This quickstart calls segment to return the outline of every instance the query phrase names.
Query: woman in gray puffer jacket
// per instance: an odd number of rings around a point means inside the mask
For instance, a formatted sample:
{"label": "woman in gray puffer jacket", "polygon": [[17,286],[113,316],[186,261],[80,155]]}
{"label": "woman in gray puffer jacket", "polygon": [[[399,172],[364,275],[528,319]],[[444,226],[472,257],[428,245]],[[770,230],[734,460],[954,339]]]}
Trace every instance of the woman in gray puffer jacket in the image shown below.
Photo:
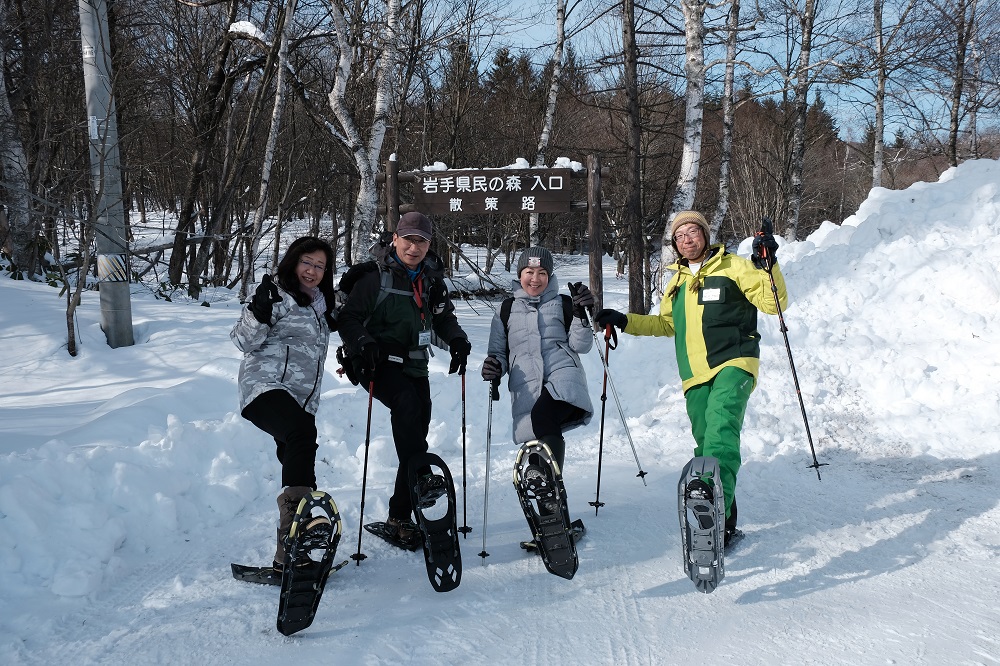
{"label": "woman in gray puffer jacket", "polygon": [[[280,570],[285,559],[284,539],[288,533],[300,500],[316,488],[315,458],[318,447],[315,420],[331,329],[336,327],[330,313],[336,303],[331,269],[335,255],[329,244],[315,237],[302,237],[293,242],[276,269],[276,284],[268,274],[264,276],[254,295],[244,308],[230,335],[233,342],[244,354],[239,373],[241,415],[274,438],[277,458],[281,464],[282,493],[278,496],[279,520],[274,568]],[[325,517],[306,523],[306,531],[319,526]]]}
{"label": "woman in gray puffer jacket", "polygon": [[483,363],[482,376],[489,382],[509,373],[508,386],[512,399],[513,435],[516,444],[536,439],[547,444],[561,470],[566,446],[562,435],[566,430],[589,423],[594,412],[579,354],[588,352],[593,344],[593,334],[580,318],[585,308],[593,304],[593,297],[586,286],[578,283],[573,288],[574,315],[568,327],[565,321],[565,310],[553,271],[553,259],[548,250],[538,247],[525,249],[518,261],[518,280],[506,329],[499,313],[493,317],[487,357]]}

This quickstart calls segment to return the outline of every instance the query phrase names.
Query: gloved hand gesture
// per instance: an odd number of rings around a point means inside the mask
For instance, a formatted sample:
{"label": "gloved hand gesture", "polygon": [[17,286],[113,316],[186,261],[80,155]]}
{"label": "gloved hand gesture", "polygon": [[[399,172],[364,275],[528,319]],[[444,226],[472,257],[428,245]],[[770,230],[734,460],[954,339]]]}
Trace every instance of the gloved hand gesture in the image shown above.
{"label": "gloved hand gesture", "polygon": [[380,352],[378,344],[372,341],[366,343],[361,347],[360,354],[362,369],[370,375],[373,374],[380,360]]}
{"label": "gloved hand gesture", "polygon": [[494,381],[499,379],[502,375],[502,367],[498,359],[492,356],[487,356],[484,360],[481,372],[482,377],[486,381]]}
{"label": "gloved hand gesture", "polygon": [[461,375],[465,374],[468,356],[472,348],[470,342],[465,338],[456,338],[449,343],[451,355],[451,363],[449,369],[449,374],[457,373]]}
{"label": "gloved hand gesture", "polygon": [[257,321],[263,324],[271,325],[273,304],[281,302],[281,297],[275,284],[269,274],[265,274],[257,288],[251,300],[250,307],[251,312]]}
{"label": "gloved hand gesture", "polygon": [[769,270],[776,262],[776,253],[778,249],[778,245],[773,235],[773,226],[770,218],[764,218],[761,230],[756,233],[752,242],[752,251],[751,260],[755,267],[759,269]]}
{"label": "gloved hand gesture", "polygon": [[600,328],[604,328],[609,324],[615,326],[620,330],[624,331],[627,325],[628,321],[627,315],[616,310],[610,309],[602,309],[595,317],[595,321]]}
{"label": "gloved hand gesture", "polygon": [[568,284],[568,288],[572,297],[574,316],[586,321],[587,313],[595,306],[595,299],[588,286],[580,282]]}

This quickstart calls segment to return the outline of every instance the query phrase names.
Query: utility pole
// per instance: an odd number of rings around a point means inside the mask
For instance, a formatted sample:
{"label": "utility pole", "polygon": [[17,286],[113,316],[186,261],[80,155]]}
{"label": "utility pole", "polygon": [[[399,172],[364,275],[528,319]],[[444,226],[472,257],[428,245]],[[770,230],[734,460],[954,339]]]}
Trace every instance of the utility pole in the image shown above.
{"label": "utility pole", "polygon": [[130,293],[126,238],[115,105],[112,92],[107,0],[79,0],[79,5],[92,181],[96,197],[96,240],[102,327],[111,348],[134,345],[130,300]]}

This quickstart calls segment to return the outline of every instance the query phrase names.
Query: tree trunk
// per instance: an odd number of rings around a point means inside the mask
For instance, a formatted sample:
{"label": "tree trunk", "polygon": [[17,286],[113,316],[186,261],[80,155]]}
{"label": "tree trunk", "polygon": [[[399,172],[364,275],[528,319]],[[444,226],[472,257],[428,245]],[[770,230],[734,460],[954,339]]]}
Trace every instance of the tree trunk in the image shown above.
{"label": "tree trunk", "polygon": [[[36,243],[37,227],[30,205],[30,184],[27,158],[17,125],[9,102],[5,71],[0,66],[0,160],[5,182],[3,186],[7,196],[9,240],[12,262],[22,276],[30,279],[34,273],[37,259]],[[0,3],[0,32],[7,32],[6,7]]]}
{"label": "tree trunk", "polygon": [[266,144],[262,167],[261,180],[257,203],[254,209],[250,240],[249,261],[245,264],[241,282],[240,293],[241,302],[248,296],[249,285],[254,279],[256,268],[255,258],[258,254],[267,204],[273,159],[284,106],[289,27],[292,23],[297,0],[287,0],[284,9],[277,23],[276,30],[279,41],[277,51],[275,94],[270,127]]}
{"label": "tree trunk", "polygon": [[[704,18],[705,0],[681,0],[681,7],[684,15],[686,44],[685,73],[686,82],[684,135],[681,164],[671,210],[670,218],[679,211],[691,209],[694,204],[697,186],[701,151],[704,109],[704,91],[705,73],[704,50]],[[665,250],[670,250],[669,234],[665,232],[663,242]],[[668,219],[666,228],[668,232],[670,223]]]}
{"label": "tree trunk", "polygon": [[[209,84],[198,103],[199,112],[196,130],[196,145],[190,161],[190,169],[176,229],[169,265],[169,277],[171,284],[178,285],[182,283],[185,261],[188,257],[189,239],[195,229],[195,221],[198,214],[195,209],[204,176],[207,170],[207,162],[215,142],[227,104],[228,95],[231,89],[231,83],[226,67],[233,43],[230,32],[223,35]],[[227,26],[235,22],[240,4],[237,0],[229,0]]]}
{"label": "tree trunk", "polygon": [[400,0],[386,0],[385,22],[381,30],[382,50],[375,77],[376,92],[372,120],[368,140],[364,140],[346,100],[346,88],[354,61],[355,47],[352,42],[344,12],[337,3],[330,3],[340,51],[333,88],[328,96],[330,106],[340,126],[341,131],[335,137],[344,144],[353,157],[360,178],[359,191],[354,213],[351,251],[355,260],[363,259],[376,235],[374,231],[377,217],[378,191],[376,180],[391,100],[394,93],[393,78],[399,59],[397,40],[400,12]]}
{"label": "tree trunk", "polygon": [[[565,0],[557,0],[556,9],[556,39],[554,52],[551,60],[552,66],[552,78],[549,87],[547,105],[534,162],[536,167],[546,167],[546,154],[550,143],[561,77],[563,55],[565,44],[565,23],[566,15]],[[531,213],[529,217],[529,237],[532,245],[537,245],[539,241],[539,213]]]}
{"label": "tree trunk", "polygon": [[807,97],[809,89],[809,69],[811,57],[811,47],[815,13],[815,0],[806,0],[804,13],[800,19],[801,35],[800,53],[794,92],[794,107],[795,121],[793,137],[791,172],[791,185],[789,195],[789,217],[786,232],[790,240],[798,240],[798,230],[804,187],[803,175],[804,169],[806,136],[805,134],[808,109]]}
{"label": "tree trunk", "polygon": [[872,188],[881,187],[884,155],[884,122],[886,79],[886,57],[883,30],[882,13],[884,0],[873,0],[873,15],[875,46],[876,68],[875,115],[872,178]]}
{"label": "tree trunk", "polygon": [[966,59],[974,28],[976,24],[977,0],[958,0],[956,8],[955,25],[956,29],[954,82],[952,88],[950,103],[950,114],[949,135],[947,152],[950,166],[958,166],[958,141],[961,117],[961,108],[966,76]]}
{"label": "tree trunk", "polygon": [[740,9],[740,0],[731,0],[726,39],[726,58],[724,78],[724,92],[722,102],[722,118],[723,132],[720,156],[719,191],[717,206],[711,222],[712,235],[718,239],[723,224],[728,214],[731,179],[731,168],[734,139],[733,135],[735,108],[735,65]]}
{"label": "tree trunk", "polygon": [[641,122],[638,89],[638,50],[636,42],[634,0],[623,0],[623,22],[624,82],[627,104],[626,116],[628,125],[625,174],[625,203],[622,220],[628,244],[629,288],[629,311],[645,314],[645,283],[644,279],[645,245],[642,220],[641,181]]}

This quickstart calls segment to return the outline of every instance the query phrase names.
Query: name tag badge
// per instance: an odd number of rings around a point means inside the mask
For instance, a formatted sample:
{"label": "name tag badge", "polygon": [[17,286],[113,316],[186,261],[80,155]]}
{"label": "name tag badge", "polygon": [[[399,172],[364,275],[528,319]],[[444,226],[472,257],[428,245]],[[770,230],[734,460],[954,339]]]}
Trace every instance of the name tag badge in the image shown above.
{"label": "name tag badge", "polygon": [[721,297],[721,288],[704,288],[701,293],[702,298],[702,302],[719,302]]}
{"label": "name tag badge", "polygon": [[419,332],[418,338],[418,342],[419,346],[423,347],[431,345],[431,331],[425,330]]}

